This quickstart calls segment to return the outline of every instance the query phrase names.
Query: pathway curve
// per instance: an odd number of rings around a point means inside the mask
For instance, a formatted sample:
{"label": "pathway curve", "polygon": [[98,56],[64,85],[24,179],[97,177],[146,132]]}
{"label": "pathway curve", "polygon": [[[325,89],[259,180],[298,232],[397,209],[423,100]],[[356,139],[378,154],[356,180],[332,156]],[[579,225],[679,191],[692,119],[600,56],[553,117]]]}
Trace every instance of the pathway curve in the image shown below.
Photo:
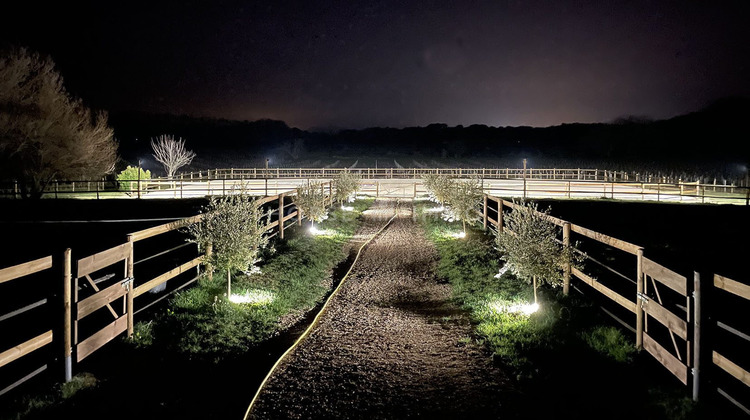
{"label": "pathway curve", "polygon": [[436,250],[425,237],[422,229],[413,219],[411,202],[380,200],[366,213],[365,226],[379,227],[398,210],[398,218],[364,250],[357,265],[310,336],[282,363],[268,382],[253,409],[252,418],[260,419],[361,418],[511,418],[506,402],[514,395],[506,378],[492,363],[486,351],[467,339],[472,333],[467,315],[450,302],[450,288],[436,279],[434,269],[437,258]]}

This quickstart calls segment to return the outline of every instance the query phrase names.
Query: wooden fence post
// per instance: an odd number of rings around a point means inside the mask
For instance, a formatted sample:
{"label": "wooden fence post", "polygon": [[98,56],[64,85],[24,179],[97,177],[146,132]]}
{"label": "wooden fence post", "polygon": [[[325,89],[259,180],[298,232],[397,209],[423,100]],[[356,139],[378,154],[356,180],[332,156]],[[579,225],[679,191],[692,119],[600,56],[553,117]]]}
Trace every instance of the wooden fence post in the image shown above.
{"label": "wooden fence post", "polygon": [[488,199],[487,194],[483,194],[483,230],[487,230],[488,212]]}
{"label": "wooden fence post", "polygon": [[644,326],[643,321],[644,315],[642,307],[642,299],[644,288],[643,258],[643,248],[639,248],[637,251],[637,283],[636,310],[636,347],[638,350],[642,350],[643,334],[643,328]]}
{"label": "wooden fence post", "polygon": [[413,199],[415,199],[417,195],[417,184],[415,181],[413,184]]}
{"label": "wooden fence post", "polygon": [[693,386],[692,397],[693,401],[698,401],[699,397],[700,373],[700,357],[701,351],[700,347],[701,335],[701,286],[700,275],[698,272],[694,272],[694,287],[693,296],[694,302],[693,309],[694,307],[693,338]]}
{"label": "wooden fence post", "polygon": [[[568,254],[568,257],[564,264],[563,293],[566,297],[569,293],[571,272],[571,259],[572,255]],[[567,252],[573,252],[570,248],[570,242],[571,224],[568,222],[564,222],[563,227],[563,245],[566,251]]]}
{"label": "wooden fence post", "polygon": [[284,199],[285,195],[286,194],[283,193],[279,194],[279,204],[278,208],[279,216],[279,237],[284,240]]}
{"label": "wooden fence post", "polygon": [[503,227],[503,199],[499,199],[497,200],[498,206],[498,213],[497,219],[498,223],[497,228],[499,233],[502,233],[504,228]]}
{"label": "wooden fence post", "polygon": [[66,383],[72,381],[72,354],[71,327],[72,319],[71,308],[72,274],[71,249],[67,248],[64,252],[63,267],[63,307],[64,311],[63,318],[63,341],[64,351],[65,379]]}
{"label": "wooden fence post", "polygon": [[133,288],[134,284],[133,280],[134,278],[134,243],[132,235],[128,235],[127,240],[130,245],[130,252],[127,261],[128,292],[127,293],[127,334],[129,338],[132,338],[134,331],[134,292]]}
{"label": "wooden fence post", "polygon": [[376,198],[379,197],[379,181],[376,181]]}

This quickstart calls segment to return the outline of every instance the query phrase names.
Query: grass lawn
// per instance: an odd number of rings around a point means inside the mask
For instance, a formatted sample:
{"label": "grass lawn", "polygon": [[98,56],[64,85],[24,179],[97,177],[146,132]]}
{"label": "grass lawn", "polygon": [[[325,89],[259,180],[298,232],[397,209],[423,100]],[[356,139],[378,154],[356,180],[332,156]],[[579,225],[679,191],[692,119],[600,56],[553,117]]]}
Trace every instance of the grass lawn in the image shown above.
{"label": "grass lawn", "polygon": [[469,312],[475,327],[475,340],[487,346],[495,361],[514,381],[521,391],[537,401],[544,400],[545,404],[535,407],[541,417],[558,417],[562,412],[575,418],[596,418],[608,412],[618,412],[614,419],[637,415],[652,418],[678,419],[696,417],[698,411],[687,397],[689,390],[672,377],[645,352],[637,352],[634,347],[634,338],[631,333],[618,327],[581,295],[563,296],[559,289],[539,288],[539,308],[534,311],[532,286],[518,279],[509,272],[496,277],[502,264],[491,233],[472,228],[464,239],[455,236],[461,229],[461,222],[445,222],[435,210],[436,203],[423,201],[416,204],[416,217],[425,229],[427,237],[436,245],[440,258],[436,274],[452,285],[454,301]]}
{"label": "grass lawn", "polygon": [[226,298],[226,273],[214,273],[212,281],[206,277],[200,280],[197,286],[179,293],[171,300],[169,306],[152,320],[137,323],[134,343],[139,346],[160,345],[186,353],[216,357],[241,352],[288,327],[322,300],[330,289],[330,271],[348,257],[343,245],[351,239],[361,222],[360,214],[372,204],[372,199],[354,201],[349,205],[354,210],[346,211],[336,206],[332,208],[327,219],[315,226],[326,235],[311,235],[305,226],[288,230],[286,239],[273,241],[265,251],[257,272],[233,276],[232,288],[233,302]]}

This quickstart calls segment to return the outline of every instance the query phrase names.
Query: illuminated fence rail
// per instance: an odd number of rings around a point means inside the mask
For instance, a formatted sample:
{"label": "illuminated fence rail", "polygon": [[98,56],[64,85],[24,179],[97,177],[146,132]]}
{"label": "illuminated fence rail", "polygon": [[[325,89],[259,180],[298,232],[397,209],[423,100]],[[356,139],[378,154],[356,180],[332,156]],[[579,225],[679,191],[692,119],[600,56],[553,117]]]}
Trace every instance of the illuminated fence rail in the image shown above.
{"label": "illuminated fence rail", "polygon": [[[426,168],[289,168],[231,168],[200,171],[180,174],[171,179],[137,179],[125,181],[106,180],[96,181],[52,181],[45,189],[43,196],[50,198],[185,198],[232,194],[242,190],[249,194],[267,196],[291,191],[310,182],[328,182],[343,171],[349,171],[360,175],[364,184],[407,182],[415,182],[421,190],[422,177],[429,174],[438,174],[463,179],[480,179],[486,192],[492,195],[513,197],[520,196],[531,198],[605,198],[626,200],[679,201],[698,203],[717,203],[750,204],[750,187],[731,184],[704,183],[671,178],[595,169],[583,169],[451,168],[430,169]],[[0,196],[19,197],[20,193],[15,183],[0,184]]]}
{"label": "illuminated fence rail", "polygon": [[[0,383],[0,395],[5,394],[21,384],[47,370],[49,364],[44,361],[31,361],[36,367],[28,373],[29,366],[10,366],[24,363],[18,360],[28,356],[53,342],[53,328],[34,321],[34,324],[42,324],[41,332],[38,325],[28,325],[28,319],[19,319],[33,310],[37,311],[49,306],[48,298],[44,298],[40,300],[18,304],[25,301],[28,295],[21,295],[18,291],[10,290],[11,282],[16,283],[31,281],[30,277],[39,273],[45,276],[52,267],[52,256],[42,258],[5,268],[0,269],[0,289],[3,293],[3,297],[10,298],[15,307],[9,312],[0,314],[0,324],[4,331],[2,339],[11,341],[12,348],[0,349],[0,377],[4,379]],[[7,324],[16,322],[13,327]],[[9,331],[15,332],[9,335]]]}
{"label": "illuminated fence rail", "polygon": [[[586,289],[597,292],[594,297],[602,302],[602,310],[634,334],[636,346],[645,350],[686,386],[692,386],[693,396],[697,401],[700,381],[700,361],[704,354],[701,348],[701,317],[717,314],[721,308],[727,309],[734,322],[744,322],[743,327],[750,327],[747,316],[736,317],[737,309],[744,306],[737,302],[709,306],[709,312],[701,314],[706,306],[701,304],[701,290],[700,275],[694,272],[692,283],[686,277],[646,257],[642,247],[549,215],[544,216],[558,227],[558,241],[586,258],[582,268],[567,264],[563,271],[563,291],[566,295],[571,288],[585,294]],[[749,335],[719,321],[716,326],[745,341],[743,350],[738,351],[735,346],[729,346],[737,356],[731,361],[725,354],[712,350],[712,362],[745,388],[739,389],[725,378],[717,377],[712,382],[719,394],[724,396],[748,415],[750,411],[740,399],[732,397],[724,388],[731,388],[732,392],[744,395],[744,401],[750,400],[750,373],[747,369]],[[504,221],[507,211],[519,208],[519,204],[486,194],[477,213],[484,228],[499,232],[509,229]],[[750,300],[750,286],[716,275],[714,275],[714,286],[741,299]],[[726,346],[727,340],[711,340],[711,346]]]}

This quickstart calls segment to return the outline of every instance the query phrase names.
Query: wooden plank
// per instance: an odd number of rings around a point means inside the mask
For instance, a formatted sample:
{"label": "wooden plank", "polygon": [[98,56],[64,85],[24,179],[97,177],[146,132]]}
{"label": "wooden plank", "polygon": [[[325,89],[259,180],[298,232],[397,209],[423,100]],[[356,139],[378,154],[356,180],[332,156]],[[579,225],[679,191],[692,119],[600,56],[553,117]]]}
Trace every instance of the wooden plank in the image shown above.
{"label": "wooden plank", "polygon": [[750,300],[750,286],[722,276],[715,274],[714,277],[714,286],[741,297]]}
{"label": "wooden plank", "polygon": [[127,293],[127,288],[120,283],[116,283],[80,301],[77,305],[77,319],[79,320],[99,309],[107,305],[113,301],[123,296]]}
{"label": "wooden plank", "polygon": [[[546,219],[555,224],[559,226],[563,226],[566,221],[563,220],[537,211],[538,214],[544,215]],[[524,207],[510,201],[499,199],[497,199],[503,202],[503,204],[508,206],[514,209],[520,209]]]}
{"label": "wooden plank", "polygon": [[636,304],[628,299],[608,288],[575,267],[571,267],[572,274],[593,288],[611,299],[625,308],[634,313],[636,312]]}
{"label": "wooden plank", "polygon": [[294,212],[293,212],[288,215],[283,217],[283,220],[286,221],[292,218],[297,216],[297,211],[296,211]]}
{"label": "wooden plank", "polygon": [[51,329],[25,342],[15,346],[1,353],[0,354],[0,367],[4,366],[52,342],[53,338],[53,333]]}
{"label": "wooden plank", "polygon": [[643,301],[643,307],[646,313],[661,323],[671,331],[676,334],[684,340],[687,340],[688,336],[687,322],[674,314],[657,302],[653,300]]}
{"label": "wooden plank", "polygon": [[161,284],[166,281],[179,275],[190,269],[195,267],[203,262],[204,256],[199,256],[190,261],[183,264],[167,272],[162,274],[151,280],[139,286],[134,289],[134,297],[137,297],[145,293],[149,290]]}
{"label": "wooden plank", "polygon": [[681,381],[685,385],[687,385],[688,375],[688,367],[680,361],[666,349],[654,340],[646,333],[644,331],[643,338],[643,346],[650,354]]}
{"label": "wooden plank", "polygon": [[42,258],[2,269],[0,269],[0,284],[9,281],[47,269],[52,268],[52,256],[48,256]]}
{"label": "wooden plank", "polygon": [[79,362],[102,346],[116,337],[127,329],[127,316],[122,316],[105,327],[88,338],[79,343],[76,347],[77,349],[77,354],[76,361]]}
{"label": "wooden plank", "polygon": [[747,386],[750,387],[750,373],[722,355],[715,351],[713,351],[712,356],[713,363],[737,379],[742,382]]}
{"label": "wooden plank", "polygon": [[687,296],[687,278],[645,257],[643,259],[643,273],[660,282],[666,286],[679,293],[683,296]]}
{"label": "wooden plank", "polygon": [[275,221],[266,225],[265,224],[264,231],[272,230],[271,229],[273,228],[277,226],[278,226],[279,222],[277,221],[279,220]]}
{"label": "wooden plank", "polygon": [[278,195],[274,196],[270,196],[262,198],[256,199],[255,199],[254,203],[256,206],[260,206],[273,201],[277,200],[279,197]]}
{"label": "wooden plank", "polygon": [[582,235],[616,248],[635,255],[637,254],[637,250],[643,248],[638,246],[616,238],[591,230],[575,224],[571,224],[571,230]]}
{"label": "wooden plank", "polygon": [[203,217],[203,213],[195,216],[189,217],[165,224],[135,232],[128,234],[132,237],[134,242],[149,238],[161,234],[184,227],[197,222]]}
{"label": "wooden plank", "polygon": [[78,260],[77,265],[77,277],[82,277],[86,275],[108,266],[124,260],[130,255],[130,251],[132,244],[130,241],[123,244]]}

